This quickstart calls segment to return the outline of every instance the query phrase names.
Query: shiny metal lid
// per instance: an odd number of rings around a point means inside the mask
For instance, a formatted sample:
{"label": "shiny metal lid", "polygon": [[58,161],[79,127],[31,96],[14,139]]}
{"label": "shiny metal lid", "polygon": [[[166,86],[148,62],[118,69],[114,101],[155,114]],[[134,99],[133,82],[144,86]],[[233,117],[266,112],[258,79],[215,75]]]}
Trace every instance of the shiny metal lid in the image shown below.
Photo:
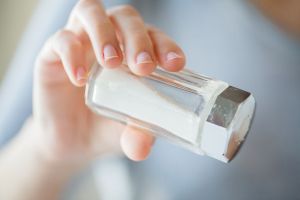
{"label": "shiny metal lid", "polygon": [[242,90],[231,86],[229,86],[218,96],[203,128],[203,132],[201,142],[201,148],[207,156],[213,157],[224,162],[228,162],[234,158],[246,136],[251,124],[252,119],[254,114],[255,106],[255,101],[251,93]]}

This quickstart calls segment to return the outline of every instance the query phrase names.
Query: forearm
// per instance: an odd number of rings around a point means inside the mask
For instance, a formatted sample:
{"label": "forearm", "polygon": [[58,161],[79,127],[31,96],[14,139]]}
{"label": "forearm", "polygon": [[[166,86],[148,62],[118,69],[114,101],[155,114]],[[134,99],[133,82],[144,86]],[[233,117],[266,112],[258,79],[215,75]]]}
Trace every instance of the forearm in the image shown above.
{"label": "forearm", "polygon": [[290,1],[258,0],[251,0],[262,12],[263,10],[263,14],[270,18],[270,19],[281,27],[285,30],[298,37],[300,37],[300,11],[299,13],[300,5],[300,1]]}
{"label": "forearm", "polygon": [[58,199],[64,187],[70,178],[79,168],[74,166],[50,161],[43,157],[43,156],[33,144],[30,133],[33,129],[32,121],[28,121],[21,131],[18,137],[13,140],[0,154],[0,199],[20,200],[19,199],[25,200],[46,199]]}

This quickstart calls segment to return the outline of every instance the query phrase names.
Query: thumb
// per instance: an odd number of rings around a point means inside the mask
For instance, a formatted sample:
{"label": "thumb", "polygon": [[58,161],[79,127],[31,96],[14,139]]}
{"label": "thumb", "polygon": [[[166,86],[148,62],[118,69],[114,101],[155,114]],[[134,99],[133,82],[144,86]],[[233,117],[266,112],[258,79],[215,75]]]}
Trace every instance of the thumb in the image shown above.
{"label": "thumb", "polygon": [[139,129],[131,126],[127,126],[124,130],[120,141],[123,151],[127,156],[129,158],[132,160],[137,161],[141,161],[146,159],[150,153],[153,144],[155,140],[154,136],[150,135],[151,134],[147,131],[143,129]]}

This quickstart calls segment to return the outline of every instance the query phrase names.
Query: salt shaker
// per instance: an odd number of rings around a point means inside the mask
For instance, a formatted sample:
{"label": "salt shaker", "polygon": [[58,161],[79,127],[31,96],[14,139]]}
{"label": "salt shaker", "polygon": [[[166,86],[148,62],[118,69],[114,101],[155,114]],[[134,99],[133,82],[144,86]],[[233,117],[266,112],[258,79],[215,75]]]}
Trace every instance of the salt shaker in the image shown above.
{"label": "salt shaker", "polygon": [[188,149],[196,153],[209,156],[224,162],[229,162],[237,152],[245,138],[251,124],[255,108],[255,101],[253,97],[250,93],[229,85],[225,82],[194,73],[188,70],[183,70],[179,72],[168,72],[162,69],[158,68],[150,75],[145,77],[136,76],[131,72],[125,64],[116,69],[107,69],[96,64],[92,69],[86,88],[86,103],[90,109],[99,114],[123,123],[148,130],[156,136],[163,137],[172,142]]}

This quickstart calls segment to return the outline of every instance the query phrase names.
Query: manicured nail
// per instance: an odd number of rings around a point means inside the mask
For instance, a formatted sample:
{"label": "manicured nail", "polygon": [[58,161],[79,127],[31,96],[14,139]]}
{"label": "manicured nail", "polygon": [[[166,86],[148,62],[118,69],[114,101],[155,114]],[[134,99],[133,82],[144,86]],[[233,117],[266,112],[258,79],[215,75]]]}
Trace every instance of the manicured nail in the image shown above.
{"label": "manicured nail", "polygon": [[149,53],[145,52],[140,52],[142,53],[139,53],[136,59],[136,63],[138,64],[153,63],[153,61]]}
{"label": "manicured nail", "polygon": [[88,76],[86,71],[84,67],[80,67],[77,69],[76,78],[78,81],[85,80],[87,79],[87,75]]}
{"label": "manicured nail", "polygon": [[108,44],[109,45],[105,45],[103,52],[105,62],[106,61],[111,60],[111,59],[118,58],[118,55],[116,50],[112,45]]}
{"label": "manicured nail", "polygon": [[179,58],[181,58],[183,57],[174,52],[169,52],[166,57],[168,62],[169,61]]}

